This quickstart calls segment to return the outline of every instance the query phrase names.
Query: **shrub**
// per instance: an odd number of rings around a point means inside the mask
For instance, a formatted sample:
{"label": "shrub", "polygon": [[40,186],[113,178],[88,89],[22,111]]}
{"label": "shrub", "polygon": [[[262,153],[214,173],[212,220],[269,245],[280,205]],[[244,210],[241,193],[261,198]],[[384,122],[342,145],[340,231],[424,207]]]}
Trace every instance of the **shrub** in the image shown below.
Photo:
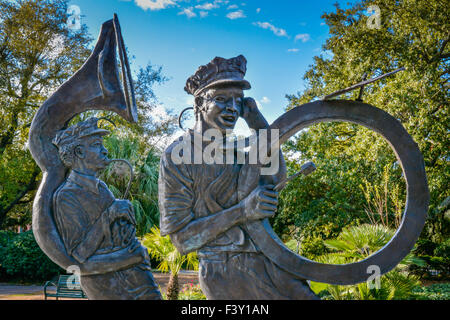
{"label": "shrub", "polygon": [[434,251],[434,255],[440,257],[446,258],[450,258],[450,238],[438,245]]}
{"label": "shrub", "polygon": [[416,294],[415,299],[420,300],[450,300],[450,283],[444,283],[442,284],[434,284],[430,286],[426,287],[420,286],[422,287],[417,287],[412,291]]}
{"label": "shrub", "polygon": [[206,296],[203,293],[200,287],[200,284],[195,285],[191,282],[192,283],[185,284],[179,294],[178,300],[206,300]]}
{"label": "shrub", "polygon": [[450,241],[449,239],[439,244],[434,243],[429,240],[418,240],[418,246],[413,252],[427,263],[423,266],[411,266],[410,271],[424,279],[439,280],[450,280]]}
{"label": "shrub", "polygon": [[[323,299],[330,300],[380,300],[409,299],[414,296],[413,289],[420,285],[418,277],[407,273],[404,268],[412,264],[419,264],[423,266],[424,262],[410,254],[393,270],[380,278],[380,287],[376,288],[369,288],[367,283],[345,286],[331,285],[310,281],[311,289]],[[382,225],[370,225],[367,224],[354,227],[345,228],[336,239],[328,240],[324,242],[328,249],[333,250],[333,252],[317,257],[315,260],[322,263],[339,264],[351,263],[366,258],[383,247],[393,236],[395,231],[388,228]]]}
{"label": "shrub", "polygon": [[12,239],[15,234],[13,232],[7,231],[0,231],[0,279],[2,279],[6,278],[6,272],[3,266],[4,264],[4,258],[6,254],[7,250],[7,246],[8,244]]}
{"label": "shrub", "polygon": [[19,234],[1,232],[0,241],[0,253],[1,275],[4,280],[26,282],[33,282],[49,280],[60,273],[64,273],[64,270],[59,267],[50,260],[42,251],[36,242],[32,231],[29,231]]}

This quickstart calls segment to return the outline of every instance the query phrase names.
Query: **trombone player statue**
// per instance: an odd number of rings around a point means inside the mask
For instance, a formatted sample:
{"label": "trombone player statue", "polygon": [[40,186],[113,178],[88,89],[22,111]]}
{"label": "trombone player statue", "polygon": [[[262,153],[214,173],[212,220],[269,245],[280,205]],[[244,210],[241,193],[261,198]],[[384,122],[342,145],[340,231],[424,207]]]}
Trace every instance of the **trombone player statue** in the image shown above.
{"label": "trombone player statue", "polygon": [[[103,137],[108,131],[97,127],[98,118],[91,118],[67,128],[67,123],[76,115],[89,110],[103,110],[114,111],[132,123],[137,120],[136,108],[132,80],[118,20],[116,15],[113,20],[104,23],[96,46],[91,55],[79,71],[59,88],[39,109],[32,122],[29,139],[29,146],[33,157],[43,172],[43,179],[33,204],[33,232],[40,247],[54,262],[64,269],[79,270],[81,285],[89,299],[143,299],[160,300],[161,296],[151,273],[147,249],[141,245],[135,236],[135,218],[130,201],[115,199],[105,183],[95,177],[110,162],[103,144]],[[117,48],[122,66],[122,85],[120,82],[116,54]]]}

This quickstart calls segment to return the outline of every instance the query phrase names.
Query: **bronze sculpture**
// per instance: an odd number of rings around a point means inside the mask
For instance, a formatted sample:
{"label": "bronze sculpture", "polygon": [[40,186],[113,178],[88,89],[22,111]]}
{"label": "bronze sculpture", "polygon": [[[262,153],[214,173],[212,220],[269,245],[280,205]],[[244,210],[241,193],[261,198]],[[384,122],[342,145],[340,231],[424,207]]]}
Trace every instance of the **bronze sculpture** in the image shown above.
{"label": "bronze sculpture", "polygon": [[[245,79],[246,59],[241,56],[231,59],[216,58],[207,65],[200,67],[196,74],[188,79],[185,90],[195,97],[196,126],[165,150],[161,158],[159,185],[160,225],[162,235],[169,235],[181,254],[197,250],[200,258],[200,283],[208,299],[318,299],[307,285],[306,280],[336,284],[349,284],[367,281],[369,267],[378,265],[382,274],[392,269],[411,249],[418,237],[424,224],[428,207],[429,195],[422,156],[416,144],[398,121],[384,111],[358,101],[322,100],[294,108],[269,125],[259,110],[254,99],[244,97],[243,92],[251,86]],[[40,247],[53,261],[65,269],[72,266],[79,266],[82,285],[90,299],[160,299],[148,267],[146,251],[134,237],[133,215],[128,202],[114,199],[106,188],[94,175],[105,165],[100,162],[91,167],[105,152],[100,139],[105,132],[98,128],[96,119],[67,128],[69,122],[76,115],[88,110],[110,110],[133,122],[137,119],[136,105],[130,71],[117,17],[103,24],[96,47],[82,68],[50,97],[37,112],[30,129],[29,148],[44,175],[33,206],[33,231]],[[393,147],[407,181],[407,203],[401,226],[394,237],[382,250],[359,262],[343,265],[327,265],[308,260],[288,250],[273,231],[267,219],[276,212],[278,189],[286,182],[286,169],[280,145],[300,130],[314,123],[324,121],[348,121],[363,125],[381,134]],[[251,148],[248,152],[230,147],[226,139],[221,140],[217,137],[231,132],[239,116],[245,120],[251,129],[270,131],[267,142],[270,152],[264,160],[259,156],[263,133],[256,133],[256,141],[245,140],[244,146]],[[83,151],[72,149],[87,142],[97,145],[90,161],[79,161],[75,167],[66,151],[82,160]],[[122,85],[119,79],[116,61],[116,46],[122,66]],[[81,196],[85,191],[103,195],[88,205],[89,196]],[[270,174],[262,174],[264,168],[275,162],[277,170]],[[249,160],[255,151],[258,156],[256,163]],[[207,150],[211,151],[205,163],[203,153]],[[97,232],[90,233],[83,229],[98,228]],[[210,149],[212,143],[223,147]],[[84,209],[91,212],[86,215],[81,214]],[[196,151],[202,154],[199,163]]]}
{"label": "bronze sculpture", "polygon": [[[269,126],[259,111],[254,100],[243,96],[243,91],[251,86],[244,78],[247,60],[242,56],[230,59],[216,58],[207,65],[199,68],[195,75],[188,79],[185,90],[195,97],[196,126],[168,148],[161,158],[159,192],[161,234],[170,235],[173,242],[183,254],[197,249],[200,259],[199,279],[203,290],[209,299],[316,299],[304,280],[311,280],[333,284],[351,284],[367,281],[372,266],[379,266],[382,275],[391,270],[411,250],[423,227],[428,209],[429,195],[422,156],[416,144],[398,121],[384,111],[358,101],[335,100],[331,101],[323,100],[296,107],[282,116]],[[202,164],[183,154],[190,150],[185,146],[192,143],[193,154],[197,150],[204,151],[211,140],[202,136],[195,144],[195,137],[200,136],[211,127],[223,132],[234,128],[238,116],[242,116],[253,129],[268,128],[279,131],[279,140],[269,138],[270,151],[278,150],[279,146],[300,130],[314,123],[328,121],[347,121],[360,124],[378,132],[391,144],[402,167],[407,183],[407,203],[401,226],[395,235],[382,250],[359,262],[342,265],[331,265],[314,262],[294,253],[287,248],[273,231],[267,219],[275,213],[277,195],[273,185],[283,185],[285,178],[285,168],[281,151],[279,160],[279,169],[277,174],[266,176],[260,174],[263,163]],[[261,141],[250,143],[246,140],[250,153],[258,149]]]}
{"label": "bronze sculpture", "polygon": [[[97,44],[91,55],[78,72],[61,86],[39,109],[32,122],[29,140],[30,151],[43,172],[43,180],[36,196],[33,208],[33,232],[38,243],[44,252],[56,263],[64,269],[79,269],[81,284],[89,299],[162,299],[155,284],[150,269],[147,249],[141,246],[135,235],[134,216],[131,205],[128,201],[115,199],[104,183],[96,178],[96,174],[108,164],[107,152],[102,143],[102,136],[108,132],[97,127],[97,118],[92,118],[67,128],[69,121],[78,114],[88,110],[108,110],[116,112],[127,120],[133,122],[137,121],[137,113],[129,67],[118,20],[116,15],[113,20],[108,21],[103,24]],[[120,82],[116,54],[117,47],[122,65],[122,85]]]}
{"label": "bronze sculpture", "polygon": [[66,180],[55,192],[53,198],[53,207],[56,224],[68,254],[74,258],[80,265],[97,254],[105,257],[109,254],[125,249],[137,256],[123,254],[123,260],[133,264],[136,256],[144,258],[142,263],[123,270],[96,275],[81,275],[81,281],[84,291],[90,299],[160,299],[160,293],[151,273],[150,263],[147,251],[136,238],[135,218],[132,205],[129,201],[116,199],[103,181],[96,177],[111,161],[107,156],[108,152],[103,145],[103,136],[110,132],[97,127],[98,118],[91,118],[59,132],[53,142],[58,148],[61,159],[66,167],[70,169],[70,174]]}
{"label": "bronze sculpture", "polygon": [[[167,148],[161,159],[159,189],[161,235],[170,234],[172,241],[183,254],[197,249],[200,262],[199,280],[203,291],[209,299],[316,299],[304,279],[290,275],[265,256],[250,237],[246,228],[247,222],[258,221],[272,216],[276,210],[278,193],[274,189],[275,184],[285,177],[286,171],[283,161],[280,169],[276,175],[265,177],[266,183],[259,185],[259,172],[256,166],[244,166],[234,161],[230,164],[197,164],[187,163],[176,164],[173,159],[173,150],[181,143],[195,139],[190,137],[196,134],[203,136],[207,130],[216,129],[223,134],[228,130],[233,129],[239,116],[243,117],[253,130],[269,128],[268,123],[259,111],[253,98],[243,98],[243,90],[250,88],[250,84],[243,78],[246,71],[246,59],[242,56],[230,59],[216,58],[207,65],[200,67],[196,74],[188,80],[185,90],[195,96],[196,123],[194,129],[188,132],[180,139]],[[203,149],[209,141],[203,141],[198,145],[192,144],[193,154],[196,147]]]}

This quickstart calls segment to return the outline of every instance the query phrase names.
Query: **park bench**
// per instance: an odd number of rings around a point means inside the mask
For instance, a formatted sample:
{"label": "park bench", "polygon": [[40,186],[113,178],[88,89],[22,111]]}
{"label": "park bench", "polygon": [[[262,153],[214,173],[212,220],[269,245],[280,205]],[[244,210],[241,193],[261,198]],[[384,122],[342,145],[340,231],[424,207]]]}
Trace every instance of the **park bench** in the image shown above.
{"label": "park bench", "polygon": [[[83,291],[81,287],[79,277],[75,275],[60,275],[56,284],[52,281],[47,281],[44,286],[44,292],[45,300],[47,300],[47,297],[56,297],[56,301],[59,298],[72,298],[87,299],[86,295]],[[56,287],[56,292],[47,292],[47,287],[54,286]]]}

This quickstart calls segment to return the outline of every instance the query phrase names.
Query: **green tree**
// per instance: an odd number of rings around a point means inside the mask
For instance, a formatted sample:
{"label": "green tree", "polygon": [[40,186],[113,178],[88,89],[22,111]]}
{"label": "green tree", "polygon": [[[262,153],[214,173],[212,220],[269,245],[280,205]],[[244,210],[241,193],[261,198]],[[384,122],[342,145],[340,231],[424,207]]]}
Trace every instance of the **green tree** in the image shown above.
{"label": "green tree", "polygon": [[0,182],[0,227],[9,216],[10,224],[29,223],[32,199],[40,177],[40,170],[36,165],[26,147],[26,143],[32,118],[39,107],[51,93],[79,68],[90,53],[87,47],[91,40],[84,25],[78,31],[71,31],[67,26],[67,0],[0,0]]}
{"label": "green tree", "polygon": [[[159,157],[156,150],[143,143],[140,143],[139,139],[131,134],[124,136],[119,136],[115,133],[105,139],[105,146],[109,152],[109,157],[113,159],[127,159],[133,167],[134,177],[128,198],[133,204],[137,224],[136,229],[138,238],[142,236],[150,231],[151,227],[159,225],[158,188]],[[114,163],[108,167],[102,175],[101,179],[104,180],[117,198],[122,198],[128,186],[130,179],[130,168],[120,163]]]}
{"label": "green tree", "polygon": [[[431,195],[429,218],[423,235],[441,243],[449,235],[449,223],[442,212],[434,209],[450,195],[450,142],[448,138],[449,126],[449,54],[448,43],[450,37],[449,8],[446,2],[437,0],[403,1],[373,0],[359,1],[343,10],[337,3],[334,12],[326,13],[322,16],[329,28],[330,35],[323,47],[323,54],[314,57],[314,62],[304,76],[307,84],[304,91],[288,96],[289,103],[288,109],[320,98],[325,95],[359,82],[365,73],[370,78],[404,66],[406,70],[368,86],[362,100],[388,112],[400,121],[418,144],[424,158]],[[343,123],[325,123],[314,125],[286,143],[284,151],[292,159],[287,163],[291,172],[297,171],[302,161],[313,160],[319,169],[309,177],[292,182],[281,194],[280,205],[280,214],[274,221],[274,227],[279,234],[289,234],[289,225],[293,224],[301,231],[302,245],[321,239],[334,238],[344,226],[369,221],[365,211],[367,200],[359,185],[365,186],[366,181],[372,185],[383,186],[383,171],[386,166],[390,172],[389,192],[396,184],[398,199],[405,199],[405,186],[400,167],[390,147],[378,134],[355,124]],[[368,27],[367,7],[377,5],[380,9],[381,25],[379,29]],[[359,92],[354,91],[339,98],[356,99]],[[392,206],[388,211],[397,212]]]}
{"label": "green tree", "polygon": [[[59,86],[79,69],[91,52],[90,44],[92,40],[88,33],[86,26],[82,25],[80,30],[70,30],[67,25],[67,8],[68,0],[0,0],[0,182],[0,228],[18,224],[23,225],[31,223],[31,205],[35,191],[39,185],[40,171],[27,149],[26,145],[30,124],[35,113],[40,106]],[[138,138],[139,151],[148,154],[151,144],[158,142],[156,138],[172,133],[175,127],[176,117],[169,111],[159,109],[159,118],[155,116],[158,102],[152,88],[168,79],[162,74],[162,68],[149,65],[139,68],[134,80],[138,110],[138,124],[130,124],[113,113],[101,112],[87,112],[72,119],[73,123],[94,115],[105,116],[113,120],[117,125],[116,133],[122,136],[129,136],[132,146]],[[140,221],[146,220],[146,231],[154,222],[148,222],[157,215],[153,211],[153,216],[144,218]],[[139,202],[145,207],[145,202],[155,201],[153,196],[148,200]]]}
{"label": "green tree", "polygon": [[179,295],[179,289],[178,274],[184,265],[188,268],[198,269],[198,260],[196,252],[192,252],[186,255],[182,256],[172,243],[169,236],[161,237],[159,228],[155,226],[151,229],[150,233],[146,234],[143,239],[143,243],[148,249],[151,257],[161,261],[158,266],[158,270],[171,273],[166,296],[168,300],[177,300]]}

